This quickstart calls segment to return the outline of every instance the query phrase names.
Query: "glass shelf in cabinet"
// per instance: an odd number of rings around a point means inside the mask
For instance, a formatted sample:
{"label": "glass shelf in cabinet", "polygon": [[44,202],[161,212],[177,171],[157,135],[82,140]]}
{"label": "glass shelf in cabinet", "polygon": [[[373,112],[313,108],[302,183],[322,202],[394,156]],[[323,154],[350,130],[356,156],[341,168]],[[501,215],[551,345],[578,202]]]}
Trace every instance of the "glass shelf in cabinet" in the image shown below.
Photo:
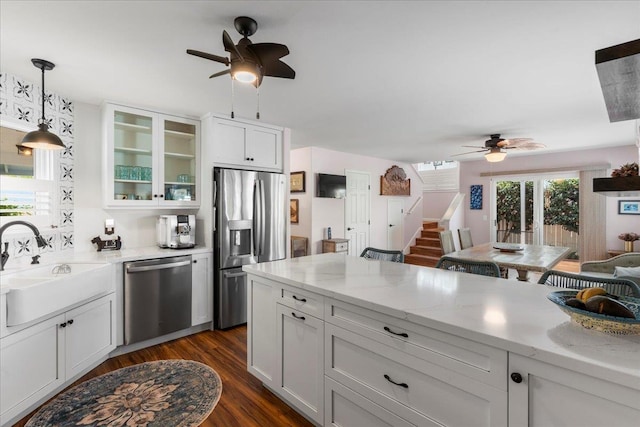
{"label": "glass shelf in cabinet", "polygon": [[150,133],[152,129],[151,126],[141,125],[115,121],[114,124],[115,126],[126,130],[135,131],[140,132],[138,131],[143,131],[146,133]]}
{"label": "glass shelf in cabinet", "polygon": [[191,154],[185,154],[174,152],[165,152],[165,157],[172,158],[192,159],[196,158],[195,157],[195,155]]}
{"label": "glass shelf in cabinet", "polygon": [[147,149],[132,148],[126,147],[116,146],[115,148],[114,146],[114,151],[119,152],[136,154],[151,155],[153,150]]}

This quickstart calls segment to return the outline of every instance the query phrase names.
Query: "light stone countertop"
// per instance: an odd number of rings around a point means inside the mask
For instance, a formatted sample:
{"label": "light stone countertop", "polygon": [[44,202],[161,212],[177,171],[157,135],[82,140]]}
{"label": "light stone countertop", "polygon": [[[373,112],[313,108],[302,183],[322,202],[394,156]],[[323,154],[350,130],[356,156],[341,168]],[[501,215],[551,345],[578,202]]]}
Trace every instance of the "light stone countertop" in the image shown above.
{"label": "light stone countertop", "polygon": [[46,266],[54,267],[62,263],[84,263],[113,264],[130,261],[178,256],[212,252],[212,249],[202,246],[197,246],[193,248],[183,249],[175,249],[161,248],[157,246],[147,246],[149,247],[132,248],[117,250],[107,250],[76,253],[71,251],[41,254],[40,264],[35,265],[19,263],[14,259],[10,259],[4,271],[0,272],[0,295],[7,293],[11,290],[11,286],[4,283],[3,278],[14,273],[22,273],[34,268],[40,268]]}
{"label": "light stone countertop", "polygon": [[371,260],[339,254],[323,254],[246,266],[242,267],[249,273],[280,282],[426,326],[532,358],[640,390],[640,335],[611,335],[583,328],[575,323],[546,297],[549,293],[560,289],[547,286],[396,263]]}

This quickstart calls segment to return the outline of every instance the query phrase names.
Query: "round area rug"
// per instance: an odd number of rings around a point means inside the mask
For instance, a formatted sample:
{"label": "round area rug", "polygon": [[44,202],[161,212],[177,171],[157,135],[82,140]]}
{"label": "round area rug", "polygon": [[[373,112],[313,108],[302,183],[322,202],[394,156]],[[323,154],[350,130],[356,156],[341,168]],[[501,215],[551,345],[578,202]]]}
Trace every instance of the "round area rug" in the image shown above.
{"label": "round area rug", "polygon": [[63,393],[38,411],[28,422],[25,427],[80,426],[102,426],[117,427],[121,426],[176,427],[198,426],[211,412],[219,400],[222,390],[222,385],[219,375],[208,366],[198,362],[187,360],[163,360],[144,363],[120,369],[86,381]]}

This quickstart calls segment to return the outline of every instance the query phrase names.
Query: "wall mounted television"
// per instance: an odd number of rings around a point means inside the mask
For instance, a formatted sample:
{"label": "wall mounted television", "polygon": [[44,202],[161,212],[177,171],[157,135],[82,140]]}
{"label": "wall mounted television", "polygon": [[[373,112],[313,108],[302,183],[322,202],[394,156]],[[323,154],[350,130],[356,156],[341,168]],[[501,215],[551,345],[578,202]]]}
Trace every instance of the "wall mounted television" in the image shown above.
{"label": "wall mounted television", "polygon": [[329,198],[346,198],[346,176],[342,175],[335,175],[318,173],[316,181],[316,197]]}

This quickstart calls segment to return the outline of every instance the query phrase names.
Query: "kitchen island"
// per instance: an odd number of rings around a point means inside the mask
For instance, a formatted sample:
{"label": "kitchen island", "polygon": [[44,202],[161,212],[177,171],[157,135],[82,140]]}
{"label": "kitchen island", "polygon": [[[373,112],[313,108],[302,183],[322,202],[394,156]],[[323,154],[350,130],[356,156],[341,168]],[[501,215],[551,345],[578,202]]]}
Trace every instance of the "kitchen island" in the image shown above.
{"label": "kitchen island", "polygon": [[615,336],[589,330],[575,324],[545,297],[558,288],[395,263],[331,254],[323,254],[243,267],[248,277],[248,370],[294,408],[318,425],[475,425],[545,425],[636,425],[640,415],[640,336]]}

